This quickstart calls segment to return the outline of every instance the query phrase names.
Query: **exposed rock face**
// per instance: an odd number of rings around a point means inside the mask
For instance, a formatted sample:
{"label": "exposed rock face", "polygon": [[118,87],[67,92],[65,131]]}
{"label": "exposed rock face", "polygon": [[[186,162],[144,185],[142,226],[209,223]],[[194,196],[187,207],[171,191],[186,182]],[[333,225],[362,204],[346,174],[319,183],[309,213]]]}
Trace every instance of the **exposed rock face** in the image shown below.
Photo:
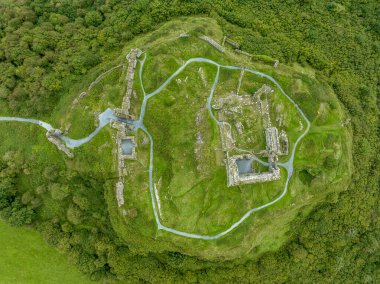
{"label": "exposed rock face", "polygon": [[52,143],[57,146],[58,149],[66,154],[69,158],[73,158],[74,156],[74,154],[67,148],[65,144],[59,137],[61,134],[62,136],[62,131],[58,129],[55,129],[48,131],[46,134],[47,139]]}

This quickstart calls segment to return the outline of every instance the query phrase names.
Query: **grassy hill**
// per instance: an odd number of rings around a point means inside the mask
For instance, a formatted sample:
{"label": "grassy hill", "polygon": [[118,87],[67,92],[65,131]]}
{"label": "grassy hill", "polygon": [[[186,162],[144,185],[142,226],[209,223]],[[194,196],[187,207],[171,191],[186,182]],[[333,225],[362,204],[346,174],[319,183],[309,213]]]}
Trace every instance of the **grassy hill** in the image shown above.
{"label": "grassy hill", "polygon": [[[148,91],[153,90],[189,57],[205,56],[221,63],[250,67],[272,75],[298,103],[312,123],[311,130],[299,146],[289,192],[280,202],[252,216],[230,234],[214,242],[187,239],[157,230],[147,189],[147,144],[139,149],[139,163],[130,164],[130,170],[140,174],[127,176],[126,209],[137,209],[137,218],[125,218],[116,206],[114,184],[117,179],[112,138],[116,131],[106,127],[90,142],[74,150],[75,158],[70,160],[46,140],[45,132],[38,126],[5,122],[0,124],[0,218],[15,226],[27,225],[38,231],[49,244],[57,248],[83,273],[95,280],[125,283],[228,283],[341,282],[370,283],[379,278],[379,200],[378,109],[379,9],[377,1],[356,2],[352,1],[327,2],[307,0],[303,1],[175,1],[171,6],[165,1],[133,1],[59,2],[0,1],[0,115],[40,118],[64,130],[72,137],[84,137],[96,128],[94,116],[104,108],[118,106],[125,91],[124,70],[116,69],[103,79],[78,103],[73,103],[97,76],[113,67],[125,62],[125,56],[131,48],[140,47],[147,52],[143,82]],[[200,100],[190,99],[195,106],[204,99],[201,81],[194,73],[202,66],[210,81],[215,70],[205,65],[193,65],[186,72],[192,85],[182,89],[174,85],[152,100],[146,121],[158,141],[161,133],[179,133],[165,144],[156,143],[157,183],[163,175],[169,202],[163,204],[165,224],[206,232],[219,232],[251,205],[252,197],[236,188],[229,192],[214,187],[207,196],[202,195],[202,182],[195,186],[197,195],[186,189],[200,178],[185,171],[195,166],[191,159],[180,172],[180,159],[175,160],[175,172],[166,167],[177,141],[183,142],[185,136],[194,134],[191,125],[193,111],[186,101],[177,98],[179,94],[197,93]],[[251,61],[229,49],[222,55],[206,43],[196,41],[196,35],[207,34],[220,42],[225,34],[240,43],[242,49],[254,55]],[[226,72],[221,90],[230,88],[238,74]],[[138,113],[142,94],[137,84],[134,113]],[[182,32],[190,32],[194,37],[180,42],[177,37]],[[216,130],[208,125],[209,141],[214,142]],[[268,64],[275,58],[281,61],[276,71]],[[204,167],[206,175],[214,159],[211,154]],[[268,196],[262,196],[256,201],[264,201],[277,193],[273,187]],[[212,183],[222,187],[223,171]],[[184,107],[183,121],[172,112]],[[193,145],[185,144],[187,157]],[[247,203],[241,202],[241,195],[248,197]],[[138,133],[139,139],[144,142],[144,134]],[[253,86],[242,84],[248,91]],[[8,277],[5,282],[18,282]],[[189,184],[180,177],[185,174]],[[28,263],[32,270],[40,269]],[[171,125],[164,123],[169,116]]]}

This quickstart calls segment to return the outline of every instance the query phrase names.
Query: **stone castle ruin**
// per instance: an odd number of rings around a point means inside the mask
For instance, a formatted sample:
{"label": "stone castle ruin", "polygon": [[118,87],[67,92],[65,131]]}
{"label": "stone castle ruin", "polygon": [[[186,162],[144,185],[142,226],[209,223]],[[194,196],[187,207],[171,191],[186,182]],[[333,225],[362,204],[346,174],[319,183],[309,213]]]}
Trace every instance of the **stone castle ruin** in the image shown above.
{"label": "stone castle ruin", "polygon": [[[124,180],[123,180],[125,165],[125,160],[130,159],[136,159],[136,151],[137,143],[134,137],[129,135],[132,129],[132,126],[120,121],[113,121],[110,126],[118,131],[115,138],[117,145],[118,175],[119,179],[115,186],[116,190],[116,196],[119,208],[124,205]],[[126,120],[134,119],[133,118],[130,113],[130,103],[133,92],[134,75],[138,59],[141,55],[142,51],[136,48],[131,50],[127,56],[128,64],[126,75],[126,93],[123,99],[121,108],[114,110],[114,114],[119,117]]]}
{"label": "stone castle ruin", "polygon": [[[227,185],[232,186],[243,184],[267,182],[281,179],[280,170],[277,165],[278,156],[288,155],[288,137],[285,130],[278,131],[277,127],[272,125],[270,111],[271,107],[271,103],[269,98],[274,92],[272,88],[265,84],[252,95],[247,95],[241,96],[233,92],[225,97],[217,98],[212,108],[217,112],[218,118],[221,123],[219,124],[222,148],[226,155]],[[235,145],[237,140],[242,138],[244,134],[244,127],[242,121],[238,121],[234,123],[237,131],[235,138],[232,131],[232,127],[228,121],[229,113],[243,114],[242,107],[249,107],[260,116],[261,121],[265,134],[265,148],[257,154],[263,157],[267,157],[268,161],[263,163],[267,170],[263,171],[253,169],[253,163],[261,163],[255,154],[249,152],[243,155],[229,155],[237,149]],[[254,140],[255,138],[249,138]]]}

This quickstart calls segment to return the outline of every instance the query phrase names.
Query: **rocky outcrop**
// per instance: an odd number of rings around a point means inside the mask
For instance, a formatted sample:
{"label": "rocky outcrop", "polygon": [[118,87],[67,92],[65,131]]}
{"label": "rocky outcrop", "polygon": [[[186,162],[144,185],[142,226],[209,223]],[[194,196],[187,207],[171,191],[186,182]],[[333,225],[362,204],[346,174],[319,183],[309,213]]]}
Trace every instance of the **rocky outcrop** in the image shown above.
{"label": "rocky outcrop", "polygon": [[52,143],[57,146],[58,149],[66,154],[69,158],[73,158],[74,156],[74,155],[67,147],[65,143],[61,140],[60,136],[62,135],[62,131],[61,131],[58,129],[52,129],[54,130],[49,130],[46,134],[47,139]]}

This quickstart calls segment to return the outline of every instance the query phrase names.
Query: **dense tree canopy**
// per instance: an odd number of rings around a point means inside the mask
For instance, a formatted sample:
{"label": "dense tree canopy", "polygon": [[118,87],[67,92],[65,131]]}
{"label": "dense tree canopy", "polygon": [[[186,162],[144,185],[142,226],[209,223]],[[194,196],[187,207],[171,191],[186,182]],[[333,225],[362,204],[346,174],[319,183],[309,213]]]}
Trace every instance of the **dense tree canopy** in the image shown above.
{"label": "dense tree canopy", "polygon": [[[216,18],[227,35],[231,35],[242,43],[242,48],[255,54],[269,55],[289,64],[295,62],[315,69],[319,77],[329,83],[348,112],[353,131],[353,155],[355,171],[349,189],[313,210],[310,214],[292,225],[292,233],[287,244],[278,251],[269,253],[250,261],[211,262],[171,252],[146,255],[137,254],[117,237],[111,226],[103,195],[104,177],[91,174],[83,175],[69,169],[45,168],[38,186],[34,188],[22,188],[20,180],[33,165],[33,158],[23,160],[21,153],[7,153],[0,159],[0,217],[17,226],[32,224],[42,233],[48,242],[67,254],[69,259],[93,279],[120,280],[124,282],[193,283],[326,282],[375,283],[380,277],[379,159],[378,115],[380,32],[380,6],[378,1],[356,1],[344,0],[331,2],[311,0],[239,1],[226,0],[214,1],[191,0],[161,1],[77,0],[27,1],[0,3],[0,100],[7,114],[41,117],[51,114],[69,86],[101,62],[104,56],[118,50],[137,35],[154,29],[157,25],[174,17],[189,15],[203,15]],[[333,169],[335,160],[325,159],[325,166]],[[41,210],[41,203],[54,204],[47,210]]]}

